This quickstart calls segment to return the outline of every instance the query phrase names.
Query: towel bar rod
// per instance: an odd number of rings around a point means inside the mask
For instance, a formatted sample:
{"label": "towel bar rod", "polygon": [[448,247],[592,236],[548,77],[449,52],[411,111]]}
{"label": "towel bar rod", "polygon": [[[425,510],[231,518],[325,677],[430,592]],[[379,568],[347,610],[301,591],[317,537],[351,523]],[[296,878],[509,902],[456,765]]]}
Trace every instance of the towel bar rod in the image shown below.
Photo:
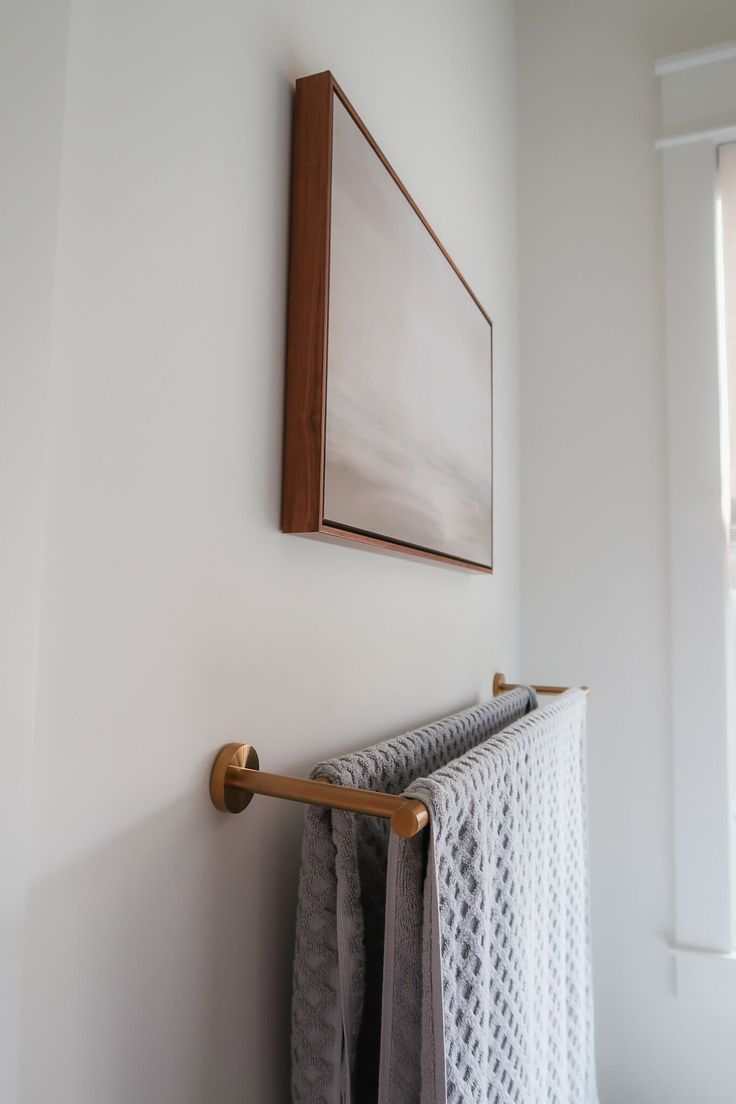
{"label": "towel bar rod", "polygon": [[429,814],[425,805],[416,799],[369,790],[339,786],[323,781],[302,779],[259,771],[257,752],[251,745],[228,744],[221,749],[214,763],[210,783],[210,794],[214,805],[219,811],[239,813],[246,807],[255,793],[325,807],[356,812],[390,819],[393,832],[404,838],[414,836],[429,823]]}
{"label": "towel bar rod", "polygon": [[[504,674],[498,673],[494,676],[493,687],[493,693],[494,697],[502,693],[515,689],[520,686],[532,684],[519,684],[506,682]],[[569,687],[564,686],[535,684],[531,686],[537,693],[545,695],[563,694]],[[589,688],[586,686],[579,687],[585,694],[589,694]]]}

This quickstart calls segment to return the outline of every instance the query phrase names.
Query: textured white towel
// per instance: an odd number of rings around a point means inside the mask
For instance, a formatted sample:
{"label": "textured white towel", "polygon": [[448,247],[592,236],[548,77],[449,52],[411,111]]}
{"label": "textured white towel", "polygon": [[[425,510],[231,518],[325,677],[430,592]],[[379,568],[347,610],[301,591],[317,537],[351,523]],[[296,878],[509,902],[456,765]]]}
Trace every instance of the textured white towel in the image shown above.
{"label": "textured white towel", "polygon": [[585,698],[581,691],[570,691],[407,789],[430,807],[431,831],[428,841],[391,839],[389,853],[380,1090],[379,1104],[592,1104],[596,1101],[588,899],[585,728]]}
{"label": "textured white towel", "polygon": [[[378,1081],[386,869],[390,828],[387,820],[318,808],[308,808],[305,818],[296,931],[292,1012],[292,1090],[294,1104],[375,1104]],[[429,774],[534,708],[537,702],[532,690],[520,688],[483,704],[367,749],[319,764],[311,774],[337,784],[400,793],[416,778]]]}

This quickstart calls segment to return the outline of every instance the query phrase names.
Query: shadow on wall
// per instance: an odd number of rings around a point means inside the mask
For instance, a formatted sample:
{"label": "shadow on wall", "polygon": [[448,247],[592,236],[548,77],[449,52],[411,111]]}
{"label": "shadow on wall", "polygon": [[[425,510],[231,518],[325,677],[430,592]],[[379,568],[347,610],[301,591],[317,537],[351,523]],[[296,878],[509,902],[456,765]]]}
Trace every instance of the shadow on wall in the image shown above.
{"label": "shadow on wall", "polygon": [[297,881],[300,810],[288,817],[281,802],[277,821],[268,808],[259,816],[226,818],[212,809],[203,783],[201,792],[183,797],[34,888],[29,904],[25,1046],[21,1067],[22,1100],[46,1100],[52,1085],[54,1102],[97,1100],[111,1104],[152,1103],[201,1104],[205,1101],[289,1099],[289,1010],[293,932]]}

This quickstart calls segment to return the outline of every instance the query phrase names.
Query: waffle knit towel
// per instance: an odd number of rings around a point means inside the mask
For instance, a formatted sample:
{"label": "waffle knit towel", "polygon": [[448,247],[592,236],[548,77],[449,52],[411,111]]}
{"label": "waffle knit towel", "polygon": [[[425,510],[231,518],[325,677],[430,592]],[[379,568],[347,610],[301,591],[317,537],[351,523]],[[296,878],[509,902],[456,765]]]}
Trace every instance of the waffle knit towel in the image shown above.
{"label": "waffle knit towel", "polygon": [[431,829],[409,840],[390,839],[379,1104],[595,1104],[597,1099],[594,1060],[588,888],[585,741],[585,696],[574,689],[407,789],[409,794],[424,801],[430,809]]}
{"label": "waffle knit towel", "polygon": [[[292,1096],[294,1104],[374,1104],[377,1099],[387,856],[390,831],[388,820],[309,806],[305,815],[295,941],[292,1011]],[[401,794],[414,779],[435,771],[537,706],[533,691],[521,687],[491,701],[367,749],[317,764],[311,776],[325,778],[333,783]]]}

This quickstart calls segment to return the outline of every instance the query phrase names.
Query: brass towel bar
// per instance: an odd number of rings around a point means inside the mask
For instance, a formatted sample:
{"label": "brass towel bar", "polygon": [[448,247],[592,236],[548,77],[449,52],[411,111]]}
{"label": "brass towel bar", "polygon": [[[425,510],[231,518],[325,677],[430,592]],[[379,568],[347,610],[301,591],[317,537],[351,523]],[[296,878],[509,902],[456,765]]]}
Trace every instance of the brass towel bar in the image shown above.
{"label": "brass towel bar", "polygon": [[[497,696],[501,693],[515,689],[523,685],[531,685],[529,684],[518,684],[506,682],[504,674],[497,673],[494,677],[493,684],[493,697]],[[569,687],[554,685],[535,685],[531,687],[538,693],[544,695],[556,695],[564,693]],[[587,695],[590,691],[586,685],[579,688]]]}
{"label": "brass towel bar", "polygon": [[357,812],[390,819],[392,829],[398,836],[407,837],[415,835],[428,824],[429,816],[426,806],[418,800],[369,790],[339,786],[325,781],[309,780],[262,772],[259,768],[257,752],[251,745],[228,744],[222,749],[215,760],[210,781],[210,792],[213,803],[222,812],[240,813],[256,793],[319,806]]}
{"label": "brass towel bar", "polygon": [[[243,812],[255,793],[325,807],[357,812],[389,819],[393,830],[397,835],[406,838],[416,835],[429,823],[429,814],[425,805],[417,799],[362,789],[338,786],[325,781],[302,779],[260,771],[257,751],[252,745],[230,743],[221,749],[214,762],[210,780],[210,794],[212,802],[219,811],[233,813]],[[504,674],[496,674],[493,684],[494,697],[521,684],[506,683]],[[566,691],[567,687],[538,685],[533,688],[540,694],[558,694]]]}

